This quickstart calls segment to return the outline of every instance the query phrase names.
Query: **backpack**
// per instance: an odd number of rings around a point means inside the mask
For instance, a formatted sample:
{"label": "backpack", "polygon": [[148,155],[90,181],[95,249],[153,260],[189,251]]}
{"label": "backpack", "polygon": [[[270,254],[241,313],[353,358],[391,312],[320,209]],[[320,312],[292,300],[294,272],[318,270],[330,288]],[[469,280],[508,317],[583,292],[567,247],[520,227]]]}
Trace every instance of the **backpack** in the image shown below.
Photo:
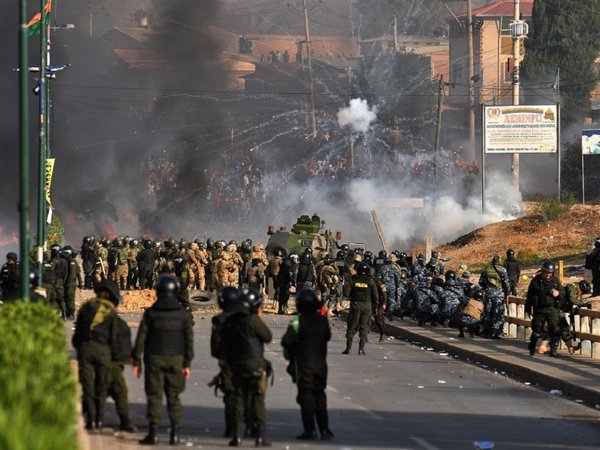
{"label": "backpack", "polygon": [[126,322],[120,317],[118,317],[118,334],[117,347],[113,351],[113,358],[116,362],[123,363],[129,363],[132,353],[133,349],[131,339],[131,332],[130,328]]}

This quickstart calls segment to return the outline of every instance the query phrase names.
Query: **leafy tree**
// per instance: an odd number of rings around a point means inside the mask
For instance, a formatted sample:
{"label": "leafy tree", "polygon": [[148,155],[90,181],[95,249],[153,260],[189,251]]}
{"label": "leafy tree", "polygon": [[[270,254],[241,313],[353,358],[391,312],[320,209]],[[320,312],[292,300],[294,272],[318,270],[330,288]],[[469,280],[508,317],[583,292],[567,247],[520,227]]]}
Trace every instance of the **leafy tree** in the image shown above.
{"label": "leafy tree", "polygon": [[590,109],[589,95],[596,85],[598,78],[595,62],[600,50],[600,0],[589,0],[585,2],[578,0],[535,0],[530,35],[526,42],[526,53],[523,65],[523,85],[527,100],[538,104],[552,102],[557,98],[551,87],[558,69],[560,69],[560,86],[563,126],[586,114]]}

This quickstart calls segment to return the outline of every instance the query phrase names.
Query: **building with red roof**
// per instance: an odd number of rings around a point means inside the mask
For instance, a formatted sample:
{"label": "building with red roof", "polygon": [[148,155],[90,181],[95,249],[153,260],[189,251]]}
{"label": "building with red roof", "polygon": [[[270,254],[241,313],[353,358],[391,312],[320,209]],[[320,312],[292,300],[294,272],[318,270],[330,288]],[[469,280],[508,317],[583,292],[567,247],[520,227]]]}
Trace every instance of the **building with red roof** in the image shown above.
{"label": "building with red roof", "polygon": [[[512,100],[512,74],[514,66],[512,45],[513,41],[508,25],[513,21],[514,7],[514,0],[500,0],[489,5],[472,11],[474,34],[474,69],[476,104],[509,104]],[[450,28],[450,81],[455,86],[449,93],[457,100],[463,100],[467,101],[469,93],[469,83],[467,19],[467,13],[463,12],[447,18]],[[528,21],[532,16],[534,0],[521,0],[520,5],[522,20]],[[521,54],[521,62],[525,53],[524,43],[522,43]]]}

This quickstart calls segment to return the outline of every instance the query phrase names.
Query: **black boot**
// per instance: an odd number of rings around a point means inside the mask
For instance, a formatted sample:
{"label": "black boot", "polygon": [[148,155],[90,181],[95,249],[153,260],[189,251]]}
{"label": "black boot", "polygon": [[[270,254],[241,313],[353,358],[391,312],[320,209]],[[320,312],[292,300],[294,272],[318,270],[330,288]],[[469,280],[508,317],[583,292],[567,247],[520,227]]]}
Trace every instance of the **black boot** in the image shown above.
{"label": "black boot", "polygon": [[180,440],[179,433],[179,429],[178,425],[176,425],[172,424],[170,432],[170,437],[169,444],[172,445],[179,445]]}
{"label": "black boot", "polygon": [[317,434],[315,430],[311,430],[313,431],[304,431],[302,434],[297,436],[296,439],[303,440],[313,440],[317,438]]}
{"label": "black boot", "polygon": [[147,436],[140,440],[138,442],[143,445],[155,445],[158,443],[158,439],[156,433],[156,426],[153,424],[149,424],[149,427]]}
{"label": "black boot", "polygon": [[459,327],[459,333],[458,337],[460,338],[464,338],[465,336],[464,332],[464,328],[463,327]]}
{"label": "black boot", "polygon": [[89,431],[91,431],[94,429],[93,420],[91,416],[88,413],[84,413],[85,429]]}
{"label": "black boot", "polygon": [[342,353],[342,354],[347,355],[351,354],[352,341],[351,339],[347,339],[346,348]]}
{"label": "black boot", "polygon": [[536,337],[532,334],[528,348],[531,356],[534,356],[535,354],[538,338]]}
{"label": "black boot", "polygon": [[238,436],[235,433],[228,445],[231,447],[237,447],[241,446],[242,442],[242,439]]}
{"label": "black boot", "polygon": [[334,436],[333,432],[328,428],[321,431],[321,439],[324,440],[332,440]]}
{"label": "black boot", "polygon": [[119,415],[120,423],[120,428],[119,426],[120,431],[131,432],[136,432],[138,428],[134,426],[131,421],[129,417],[125,415]]}
{"label": "black boot", "polygon": [[359,344],[359,348],[358,353],[360,355],[366,355],[365,350],[364,352],[365,343],[366,345],[366,340],[360,340]]}
{"label": "black boot", "polygon": [[379,342],[383,342],[384,340],[384,333],[380,333]]}
{"label": "black boot", "polygon": [[255,441],[255,447],[271,447],[271,443],[263,436],[261,437],[257,437]]}
{"label": "black boot", "polygon": [[559,356],[557,352],[559,344],[559,340],[557,340],[553,339],[551,343],[550,350],[550,356],[553,357],[557,357]]}

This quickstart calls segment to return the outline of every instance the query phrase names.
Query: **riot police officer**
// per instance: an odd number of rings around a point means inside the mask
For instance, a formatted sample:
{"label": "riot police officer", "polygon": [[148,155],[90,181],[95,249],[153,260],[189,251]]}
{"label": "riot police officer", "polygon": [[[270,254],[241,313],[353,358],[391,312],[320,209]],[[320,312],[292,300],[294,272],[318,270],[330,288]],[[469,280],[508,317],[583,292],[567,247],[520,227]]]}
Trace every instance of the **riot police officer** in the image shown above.
{"label": "riot police officer", "polygon": [[350,310],[348,318],[348,326],[346,336],[346,348],[342,353],[347,355],[351,353],[352,341],[355,334],[358,330],[360,338],[358,355],[365,355],[364,347],[367,341],[369,332],[372,312],[372,302],[377,304],[378,292],[377,287],[373,280],[369,277],[369,268],[368,264],[360,262],[356,268],[357,274],[351,278],[350,282],[344,287],[344,296],[350,300]]}
{"label": "riot police officer", "polygon": [[142,371],[142,354],[144,354],[144,363],[146,367],[145,382],[145,390],[147,398],[147,416],[149,423],[148,435],[139,442],[150,446],[157,443],[157,427],[160,423],[163,391],[166,395],[168,415],[171,423],[170,444],[175,446],[179,441],[179,424],[182,413],[182,407],[179,395],[185,390],[185,380],[191,376],[191,362],[194,356],[192,318],[179,301],[178,297],[180,286],[177,278],[169,274],[163,274],[158,279],[156,285],[157,301],[144,312],[137,336],[133,352],[134,375],[140,378]]}
{"label": "riot police officer", "polygon": [[292,320],[282,338],[281,344],[284,348],[284,354],[294,369],[292,378],[298,389],[297,401],[301,408],[301,414],[304,432],[296,438],[303,440],[315,439],[317,435],[315,428],[315,419],[323,441],[333,439],[333,434],[329,428],[329,423],[327,409],[327,400],[325,390],[327,383],[327,375],[328,369],[326,360],[327,352],[327,342],[332,338],[328,319],[320,313],[322,305],[313,290],[303,290],[298,293],[296,300],[296,305],[299,315]]}
{"label": "riot police officer", "polygon": [[238,302],[231,310],[231,314],[223,324],[223,340],[225,359],[233,373],[234,397],[234,409],[232,437],[229,446],[241,446],[240,428],[245,416],[251,428],[248,433],[256,436],[255,447],[267,447],[271,445],[265,438],[266,418],[265,397],[267,385],[268,364],[264,357],[264,345],[272,340],[272,333],[262,320],[262,298],[259,292],[252,288],[245,288],[240,291]]}
{"label": "riot police officer", "polygon": [[231,368],[225,358],[225,349],[223,343],[223,327],[226,320],[230,317],[234,310],[234,306],[238,303],[239,293],[237,288],[233,287],[225,287],[218,292],[217,301],[222,312],[212,318],[212,328],[210,341],[211,351],[211,356],[217,359],[220,371],[217,377],[218,387],[224,392],[223,400],[225,408],[225,422],[226,428],[223,437],[232,437],[234,428],[235,400],[234,393],[233,376]]}
{"label": "riot police officer", "polygon": [[560,340],[560,323],[559,306],[561,298],[564,296],[564,290],[555,274],[556,270],[556,265],[551,261],[547,261],[542,264],[541,272],[536,275],[532,280],[529,286],[526,301],[526,313],[533,314],[532,321],[532,332],[529,345],[530,355],[534,356],[537,342],[541,336],[544,324],[547,323],[551,343],[550,356],[557,357],[557,351]]}

